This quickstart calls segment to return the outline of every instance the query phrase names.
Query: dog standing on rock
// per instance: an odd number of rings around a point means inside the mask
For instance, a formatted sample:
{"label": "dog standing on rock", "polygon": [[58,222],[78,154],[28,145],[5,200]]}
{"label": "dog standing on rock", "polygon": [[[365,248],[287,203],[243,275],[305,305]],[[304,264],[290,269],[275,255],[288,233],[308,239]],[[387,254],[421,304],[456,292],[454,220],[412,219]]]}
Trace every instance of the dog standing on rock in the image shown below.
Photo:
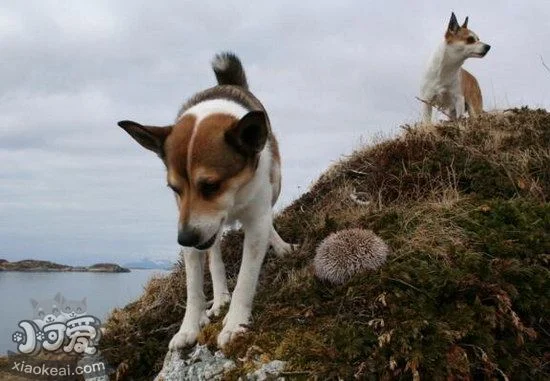
{"label": "dog standing on rock", "polygon": [[467,110],[470,117],[481,114],[483,110],[482,97],[480,88],[476,78],[462,67],[465,60],[471,57],[483,58],[490,49],[490,45],[481,42],[476,34],[468,28],[468,16],[460,27],[453,12],[444,38],[444,40],[433,55],[423,80],[420,97],[424,103],[423,110],[423,123],[430,123],[432,118],[432,106],[444,111],[452,120],[458,120]]}
{"label": "dog standing on rock", "polygon": [[[223,227],[239,220],[245,233],[243,256],[238,278],[228,312],[223,321],[223,328],[218,337],[218,346],[223,347],[237,335],[245,331],[250,321],[252,304],[260,271],[267,250],[270,244],[279,257],[292,250],[292,245],[283,241],[273,227],[272,208],[278,198],[281,187],[280,159],[277,141],[271,130],[269,119],[262,104],[248,89],[245,73],[239,59],[231,53],[223,53],[216,56],[212,63],[218,85],[196,94],[182,106],[174,124],[166,127],[145,126],[129,120],[117,123],[142,146],[156,153],[165,164],[167,171],[167,185],[173,190],[179,210],[178,243],[183,246],[187,286],[187,305],[181,326],[168,345],[171,350],[194,344],[202,326],[209,323],[209,317],[219,315],[222,307],[231,300],[220,250],[221,238]],[[207,311],[203,286],[203,268],[207,252],[213,287],[213,306]]]}

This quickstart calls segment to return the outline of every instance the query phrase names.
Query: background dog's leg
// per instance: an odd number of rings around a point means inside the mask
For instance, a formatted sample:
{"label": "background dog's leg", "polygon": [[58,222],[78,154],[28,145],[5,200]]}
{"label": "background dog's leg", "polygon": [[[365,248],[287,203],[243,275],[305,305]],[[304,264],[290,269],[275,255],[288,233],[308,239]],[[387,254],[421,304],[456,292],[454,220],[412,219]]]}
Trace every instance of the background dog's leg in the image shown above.
{"label": "background dog's leg", "polygon": [[465,110],[468,114],[470,118],[474,118],[479,115],[480,115],[482,111],[478,106],[477,108],[474,106],[468,103],[466,103],[465,106]]}
{"label": "background dog's leg", "polygon": [[431,123],[432,119],[432,107],[430,104],[426,103],[424,103],[423,106],[423,123],[427,124]]}
{"label": "background dog's leg", "polygon": [[224,326],[218,337],[218,346],[223,347],[232,340],[240,333],[245,332],[250,321],[251,309],[258,279],[263,261],[267,250],[272,228],[272,222],[271,211],[264,213],[259,213],[259,217],[250,221],[242,221],[245,234],[243,256],[237,282],[232,298],[229,310],[224,320]]}
{"label": "background dog's leg", "polygon": [[201,327],[209,322],[206,313],[206,304],[203,286],[205,252],[194,249],[186,248],[183,251],[186,275],[187,299],[185,314],[180,329],[171,340],[169,344],[169,349],[172,350],[184,347],[193,344],[196,340]]}
{"label": "background dog's leg", "polygon": [[231,300],[231,296],[228,290],[225,268],[222,258],[220,247],[221,237],[218,237],[215,243],[208,253],[209,259],[209,267],[212,279],[213,287],[213,305],[207,312],[207,317],[217,316],[221,313],[221,309]]}
{"label": "background dog's leg", "polygon": [[277,232],[273,225],[271,228],[270,243],[275,253],[278,257],[282,257],[290,252],[294,249],[294,245],[288,243],[283,240]]}
{"label": "background dog's leg", "polygon": [[464,116],[465,108],[465,101],[464,96],[458,96],[455,104],[456,118],[457,120]]}

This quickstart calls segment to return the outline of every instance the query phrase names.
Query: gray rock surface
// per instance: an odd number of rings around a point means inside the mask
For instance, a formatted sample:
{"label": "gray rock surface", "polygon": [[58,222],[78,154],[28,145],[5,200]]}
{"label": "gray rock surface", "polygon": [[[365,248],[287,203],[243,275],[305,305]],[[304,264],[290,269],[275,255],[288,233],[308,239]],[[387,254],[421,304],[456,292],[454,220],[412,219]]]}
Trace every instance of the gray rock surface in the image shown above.
{"label": "gray rock surface", "polygon": [[[225,373],[236,367],[235,362],[225,357],[221,351],[212,354],[205,345],[197,345],[186,359],[182,359],[178,351],[169,351],[166,355],[162,370],[155,379],[155,381],[205,381],[222,380]],[[284,380],[279,375],[283,370],[285,366],[285,362],[277,360],[262,365],[258,360],[253,362],[258,366],[257,370],[240,378],[247,381]]]}
{"label": "gray rock surface", "polygon": [[258,369],[254,372],[246,375],[247,380],[255,381],[278,380],[284,380],[284,378],[278,375],[283,371],[286,364],[285,361],[275,360],[263,365]]}
{"label": "gray rock surface", "polygon": [[234,368],[236,364],[231,360],[226,358],[220,350],[213,355],[205,345],[197,345],[187,359],[182,359],[178,351],[169,351],[166,355],[162,370],[155,379],[155,381],[191,381],[221,380],[224,373]]}

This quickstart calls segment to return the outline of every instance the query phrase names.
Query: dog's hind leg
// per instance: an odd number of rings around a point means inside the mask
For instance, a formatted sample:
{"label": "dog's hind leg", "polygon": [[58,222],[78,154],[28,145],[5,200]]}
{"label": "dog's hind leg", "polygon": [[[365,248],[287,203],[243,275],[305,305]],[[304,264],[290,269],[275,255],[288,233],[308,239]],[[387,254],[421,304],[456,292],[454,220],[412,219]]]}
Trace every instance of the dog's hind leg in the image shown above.
{"label": "dog's hind leg", "polygon": [[231,296],[228,290],[225,268],[222,258],[220,246],[221,239],[219,236],[215,243],[208,253],[209,261],[209,269],[211,274],[213,286],[213,305],[207,312],[207,317],[219,316],[223,307],[231,301]]}
{"label": "dog's hind leg", "polygon": [[205,252],[189,248],[185,248],[183,251],[186,275],[187,299],[185,314],[182,323],[178,332],[174,335],[169,344],[169,349],[173,350],[185,347],[194,343],[196,340],[201,327],[209,322],[206,312],[206,302],[203,288],[204,272],[204,264]]}
{"label": "dog's hind leg", "polygon": [[289,253],[294,249],[295,249],[295,245],[290,244],[284,241],[277,232],[272,225],[270,239],[270,244],[273,249],[275,253],[278,257],[282,257]]}
{"label": "dog's hind leg", "polygon": [[477,104],[475,103],[472,104],[466,103],[466,110],[471,118],[473,118],[483,113],[482,107],[478,102]]}

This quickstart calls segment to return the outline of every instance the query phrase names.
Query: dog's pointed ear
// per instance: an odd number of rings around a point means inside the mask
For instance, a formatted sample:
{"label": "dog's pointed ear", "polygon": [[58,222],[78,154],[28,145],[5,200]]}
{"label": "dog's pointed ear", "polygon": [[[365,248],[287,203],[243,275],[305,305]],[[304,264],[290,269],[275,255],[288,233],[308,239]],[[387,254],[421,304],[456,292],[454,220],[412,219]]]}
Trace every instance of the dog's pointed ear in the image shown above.
{"label": "dog's pointed ear", "polygon": [[240,153],[247,157],[253,157],[259,153],[264,147],[266,143],[268,134],[268,123],[266,114],[262,111],[250,111],[238,121],[236,125],[225,132],[225,141]]}
{"label": "dog's pointed ear", "polygon": [[468,15],[465,19],[465,20],[462,26],[460,27],[463,28],[467,28],[468,23],[469,19]]}
{"label": "dog's pointed ear", "polygon": [[149,126],[145,126],[132,121],[127,120],[118,122],[118,126],[122,128],[135,140],[143,147],[156,153],[158,156],[163,157],[163,150],[164,142],[172,130],[172,126],[161,127]]}
{"label": "dog's pointed ear", "polygon": [[448,31],[454,33],[456,33],[459,29],[460,27],[457,20],[455,15],[454,12],[452,12],[448,27]]}

